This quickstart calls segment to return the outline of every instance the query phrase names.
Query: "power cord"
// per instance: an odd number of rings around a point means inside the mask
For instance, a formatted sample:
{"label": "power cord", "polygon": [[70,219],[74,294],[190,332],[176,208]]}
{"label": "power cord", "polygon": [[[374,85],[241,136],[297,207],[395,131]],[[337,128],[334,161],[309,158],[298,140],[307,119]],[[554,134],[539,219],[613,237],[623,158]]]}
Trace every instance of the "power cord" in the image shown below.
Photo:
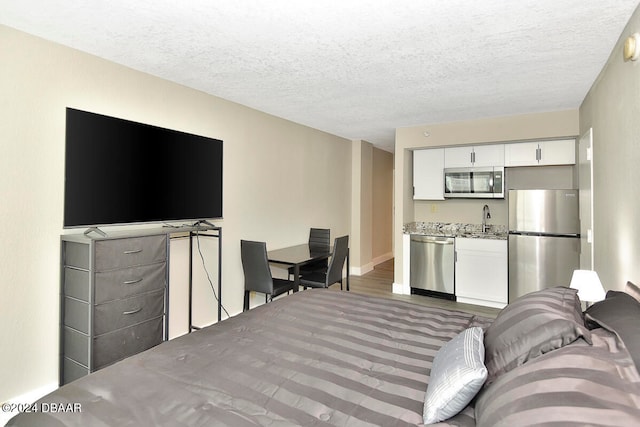
{"label": "power cord", "polygon": [[[202,262],[202,265],[206,274],[207,279],[209,283],[214,296],[215,300],[220,303],[220,306],[224,312],[227,316],[227,319],[231,317],[227,310],[219,299],[209,273],[207,269],[204,257],[200,247],[199,231],[196,229],[196,239],[198,252]],[[219,265],[218,268],[222,268]]]}

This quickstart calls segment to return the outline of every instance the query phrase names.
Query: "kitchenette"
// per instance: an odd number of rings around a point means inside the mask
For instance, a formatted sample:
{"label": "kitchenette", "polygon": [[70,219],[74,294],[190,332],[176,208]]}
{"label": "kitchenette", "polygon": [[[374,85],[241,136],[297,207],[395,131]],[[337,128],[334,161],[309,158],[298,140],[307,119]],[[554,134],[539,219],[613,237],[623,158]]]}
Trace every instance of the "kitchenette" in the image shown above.
{"label": "kitchenette", "polygon": [[408,278],[411,293],[454,300],[465,303],[501,308],[520,295],[541,288],[559,285],[568,285],[572,271],[579,266],[580,242],[576,161],[576,143],[574,139],[564,139],[421,149],[413,151],[413,181],[414,221],[403,225],[404,276]]}
{"label": "kitchenette", "polygon": [[507,269],[508,261],[506,228],[500,225],[488,227],[477,224],[449,223],[416,222],[407,225],[404,231],[410,238],[410,281],[412,293],[455,300],[466,303],[502,308],[507,304]]}

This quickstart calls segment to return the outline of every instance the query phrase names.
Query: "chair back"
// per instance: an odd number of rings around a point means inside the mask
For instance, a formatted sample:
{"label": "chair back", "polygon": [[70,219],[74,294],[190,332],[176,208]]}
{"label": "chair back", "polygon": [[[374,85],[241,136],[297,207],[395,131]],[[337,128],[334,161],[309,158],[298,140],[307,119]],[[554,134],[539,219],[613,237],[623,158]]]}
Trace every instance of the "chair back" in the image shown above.
{"label": "chair back", "polygon": [[334,283],[342,281],[342,273],[344,265],[348,252],[348,235],[346,235],[335,239],[334,243],[333,254],[330,261],[326,277],[326,285],[328,286]]}
{"label": "chair back", "polygon": [[309,238],[309,246],[315,246],[326,247],[330,246],[330,229],[311,228]]}
{"label": "chair back", "polygon": [[262,242],[241,240],[241,257],[245,280],[245,290],[268,294],[273,294],[273,280],[268,262],[266,246],[266,242]]}

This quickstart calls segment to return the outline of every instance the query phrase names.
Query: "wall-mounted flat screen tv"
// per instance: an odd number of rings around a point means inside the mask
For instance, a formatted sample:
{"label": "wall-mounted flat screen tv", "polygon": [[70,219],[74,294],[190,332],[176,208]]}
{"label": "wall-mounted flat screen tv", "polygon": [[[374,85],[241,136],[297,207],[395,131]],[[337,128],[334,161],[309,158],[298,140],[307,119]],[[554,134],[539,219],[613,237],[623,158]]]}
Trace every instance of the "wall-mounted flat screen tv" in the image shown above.
{"label": "wall-mounted flat screen tv", "polygon": [[66,121],[65,182],[64,187],[64,228],[91,227],[120,224],[190,220],[221,219],[223,214],[223,173],[223,142],[220,140],[74,109],[66,108]]}

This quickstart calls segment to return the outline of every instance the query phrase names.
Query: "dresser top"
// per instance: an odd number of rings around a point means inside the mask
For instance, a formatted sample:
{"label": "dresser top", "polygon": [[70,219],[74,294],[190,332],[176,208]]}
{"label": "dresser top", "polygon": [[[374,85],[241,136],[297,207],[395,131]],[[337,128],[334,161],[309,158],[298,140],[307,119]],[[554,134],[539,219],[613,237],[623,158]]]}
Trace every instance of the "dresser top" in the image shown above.
{"label": "dresser top", "polygon": [[190,232],[202,232],[214,230],[220,230],[220,227],[207,225],[189,226],[167,226],[150,228],[124,229],[106,232],[104,236],[94,231],[87,234],[83,233],[74,233],[61,235],[61,240],[65,241],[81,243],[88,243],[92,241],[119,239],[136,237],[140,237],[158,235],[177,235],[186,234]]}

